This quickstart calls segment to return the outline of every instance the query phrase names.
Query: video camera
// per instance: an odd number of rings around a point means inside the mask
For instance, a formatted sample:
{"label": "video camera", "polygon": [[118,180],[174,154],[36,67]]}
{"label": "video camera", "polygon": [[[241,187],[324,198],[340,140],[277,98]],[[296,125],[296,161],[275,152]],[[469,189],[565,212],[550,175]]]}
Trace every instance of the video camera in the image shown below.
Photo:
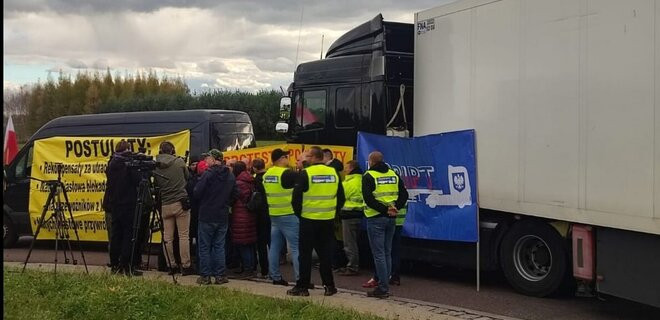
{"label": "video camera", "polygon": [[145,154],[146,152],[146,148],[139,148],[137,153],[129,153],[126,157],[130,159],[126,163],[127,168],[136,169],[140,171],[151,171],[158,167],[158,162],[154,160],[153,156],[149,156]]}

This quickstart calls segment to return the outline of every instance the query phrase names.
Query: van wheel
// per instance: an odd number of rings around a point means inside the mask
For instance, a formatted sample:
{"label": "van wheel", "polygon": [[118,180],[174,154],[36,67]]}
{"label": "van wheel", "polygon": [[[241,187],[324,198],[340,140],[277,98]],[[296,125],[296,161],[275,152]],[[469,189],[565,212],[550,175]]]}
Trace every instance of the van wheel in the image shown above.
{"label": "van wheel", "polygon": [[547,223],[530,220],[515,223],[501,242],[500,253],[501,267],[510,285],[523,294],[539,297],[547,296],[556,292],[563,283],[568,271],[568,251],[564,240],[554,228]]}
{"label": "van wheel", "polygon": [[8,218],[6,214],[3,214],[3,247],[5,248],[9,248],[14,246],[15,245],[18,238],[17,236],[16,229],[12,221]]}

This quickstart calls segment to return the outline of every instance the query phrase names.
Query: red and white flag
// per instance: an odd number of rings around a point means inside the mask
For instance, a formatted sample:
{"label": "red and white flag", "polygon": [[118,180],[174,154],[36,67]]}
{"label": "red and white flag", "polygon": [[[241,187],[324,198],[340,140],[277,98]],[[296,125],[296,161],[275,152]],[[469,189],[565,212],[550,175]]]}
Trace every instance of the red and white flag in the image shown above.
{"label": "red and white flag", "polygon": [[18,153],[18,147],[17,138],[12,119],[11,115],[10,115],[7,123],[6,130],[4,137],[4,147],[3,151],[4,157],[4,163],[5,165],[9,164]]}

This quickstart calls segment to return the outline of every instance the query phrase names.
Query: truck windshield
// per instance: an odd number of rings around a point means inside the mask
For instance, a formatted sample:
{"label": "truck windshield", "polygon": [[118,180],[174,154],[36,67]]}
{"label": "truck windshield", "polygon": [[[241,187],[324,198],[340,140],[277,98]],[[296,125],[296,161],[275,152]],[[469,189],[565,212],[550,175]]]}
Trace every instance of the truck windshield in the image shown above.
{"label": "truck windshield", "polygon": [[326,90],[316,90],[314,91],[308,91],[300,92],[296,97],[296,124],[304,129],[310,129],[323,128],[325,123],[326,109]]}
{"label": "truck windshield", "polygon": [[223,151],[227,151],[241,149],[253,146],[256,146],[251,123],[237,122],[212,122],[211,144],[213,147]]}

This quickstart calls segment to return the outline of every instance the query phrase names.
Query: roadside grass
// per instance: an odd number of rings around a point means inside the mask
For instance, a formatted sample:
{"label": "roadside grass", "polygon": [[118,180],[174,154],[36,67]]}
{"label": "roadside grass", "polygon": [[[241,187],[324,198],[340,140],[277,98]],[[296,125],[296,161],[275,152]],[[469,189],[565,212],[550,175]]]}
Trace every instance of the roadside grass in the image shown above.
{"label": "roadside grass", "polygon": [[262,147],[272,145],[281,144],[285,144],[286,142],[287,141],[271,140],[257,140],[257,147]]}
{"label": "roadside grass", "polygon": [[16,268],[5,268],[3,274],[3,319],[10,319],[338,319],[382,319],[377,317],[363,314],[348,310],[326,307],[310,302],[278,299],[253,295],[235,291],[217,286],[178,286],[163,281],[124,277],[105,274],[84,274],[61,272],[55,277],[51,272],[28,270],[23,274]]}

